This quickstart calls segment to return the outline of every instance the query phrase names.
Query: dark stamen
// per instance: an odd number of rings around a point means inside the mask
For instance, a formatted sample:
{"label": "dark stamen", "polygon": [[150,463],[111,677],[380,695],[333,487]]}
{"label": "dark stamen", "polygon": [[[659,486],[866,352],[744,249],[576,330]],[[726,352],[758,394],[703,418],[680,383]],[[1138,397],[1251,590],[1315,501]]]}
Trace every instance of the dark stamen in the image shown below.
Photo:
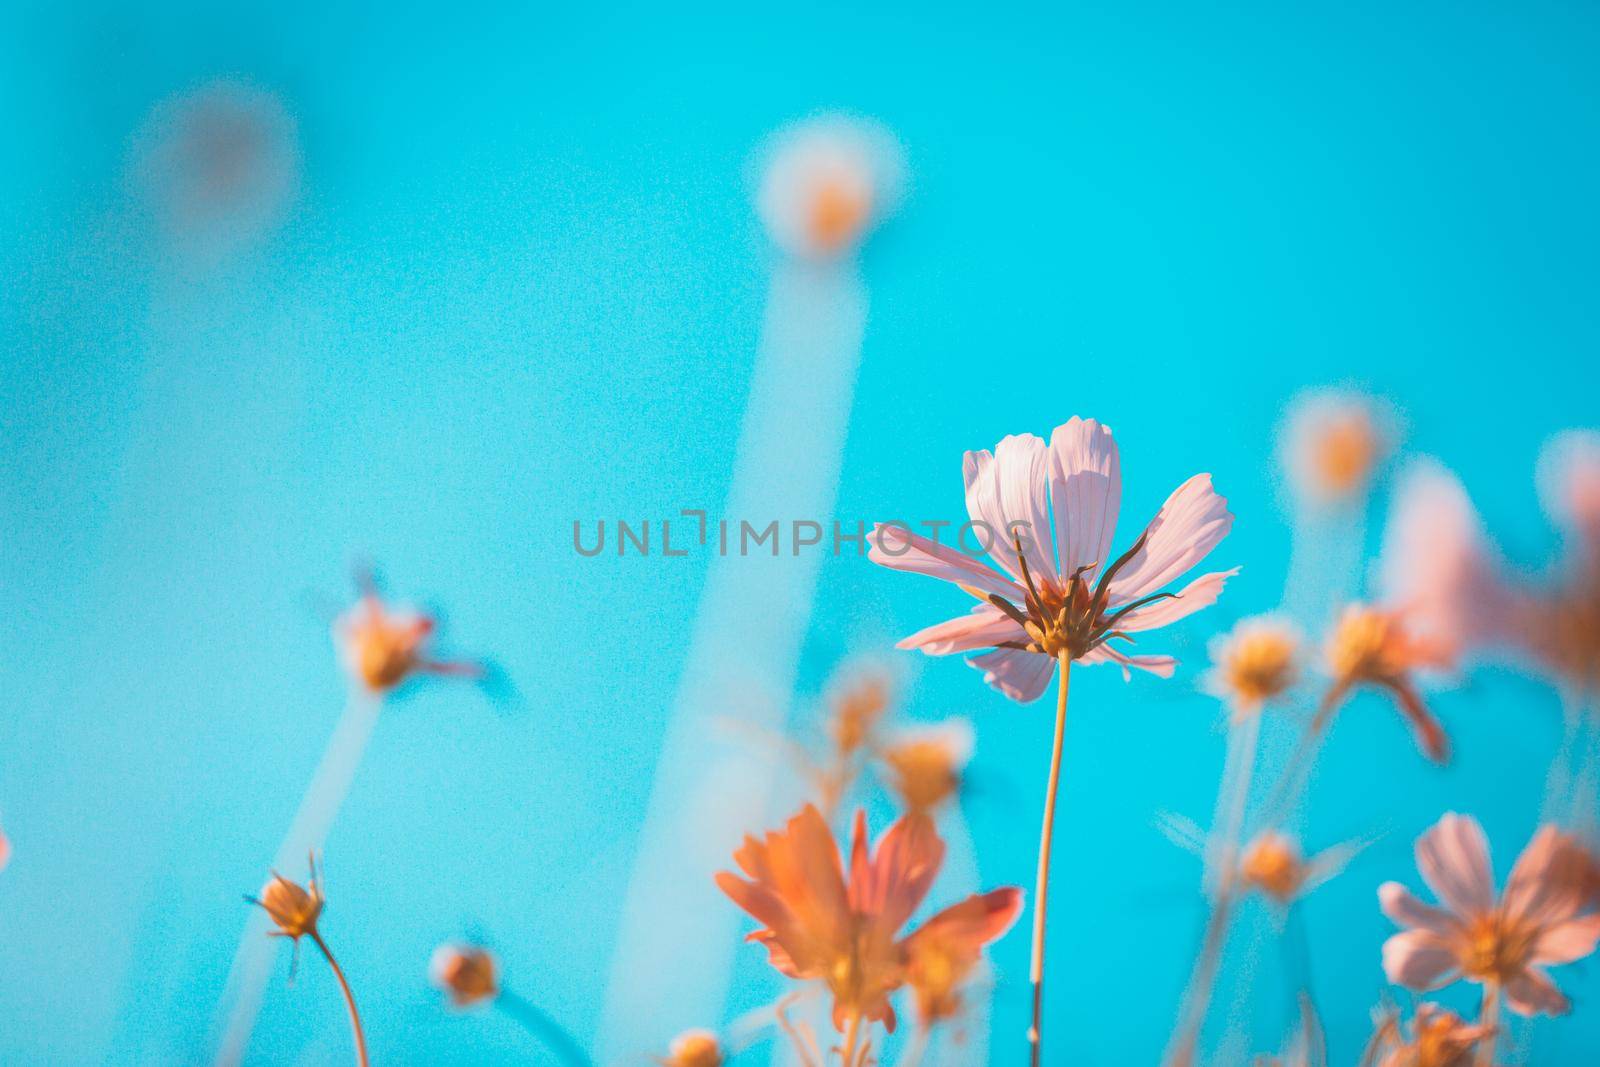
{"label": "dark stamen", "polygon": [[1025,626],[1030,620],[1024,613],[1009,601],[996,594],[988,594],[985,599],[989,603],[1001,611],[1018,624]]}
{"label": "dark stamen", "polygon": [[1126,552],[1120,557],[1101,575],[1095,588],[1092,600],[1096,613],[1104,609],[1108,595],[1109,586],[1115,575],[1145,547],[1150,531],[1146,529]]}
{"label": "dark stamen", "polygon": [[1163,599],[1178,599],[1180,595],[1170,592],[1160,592],[1131,602],[1104,619],[1100,626],[1101,630],[1112,630],[1126,616],[1131,612],[1139,608]]}
{"label": "dark stamen", "polygon": [[1031,597],[1027,606],[1035,616],[1042,619],[1046,617],[1043,607],[1043,600],[1035,586],[1020,543],[1020,536],[1013,532],[1013,541],[1024,582]]}

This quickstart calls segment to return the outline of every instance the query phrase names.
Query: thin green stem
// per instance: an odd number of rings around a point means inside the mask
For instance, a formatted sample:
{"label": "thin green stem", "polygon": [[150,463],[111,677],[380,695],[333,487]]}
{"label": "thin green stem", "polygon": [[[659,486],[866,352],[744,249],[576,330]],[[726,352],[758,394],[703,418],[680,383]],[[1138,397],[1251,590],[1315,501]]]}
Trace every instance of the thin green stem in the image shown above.
{"label": "thin green stem", "polygon": [[1071,660],[1069,653],[1064,651],[1058,655],[1059,671],[1058,699],[1051,761],[1041,829],[1030,964],[1030,980],[1032,987],[1032,1018],[1028,1034],[1031,1067],[1040,1067],[1042,1052],[1043,989],[1048,888],[1054,823],[1062,759],[1070,676]]}
{"label": "thin green stem", "polygon": [[313,928],[308,934],[326,959],[336,978],[342,992],[347,1007],[356,1047],[357,1060],[359,1067],[368,1067],[369,1060],[362,1026],[351,988],[341,968],[318,931]]}

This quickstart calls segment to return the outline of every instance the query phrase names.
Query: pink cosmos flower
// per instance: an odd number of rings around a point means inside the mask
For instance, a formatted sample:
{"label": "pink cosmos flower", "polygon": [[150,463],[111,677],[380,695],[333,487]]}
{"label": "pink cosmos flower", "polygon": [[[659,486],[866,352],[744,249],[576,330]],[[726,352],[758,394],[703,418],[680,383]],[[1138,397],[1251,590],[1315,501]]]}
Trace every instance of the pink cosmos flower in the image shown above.
{"label": "pink cosmos flower", "polygon": [[898,645],[938,656],[991,648],[967,662],[984,672],[984,680],[1015,701],[1031,702],[1043,694],[1061,657],[1081,663],[1117,663],[1128,678],[1132,667],[1170,678],[1178,661],[1169,655],[1129,655],[1109,642],[1172,623],[1212,604],[1236,569],[1203,575],[1175,594],[1161,589],[1203,559],[1230,530],[1233,518],[1207,473],[1195,475],[1177,488],[1131,547],[1113,561],[1109,556],[1119,509],[1121,485],[1119,451],[1108,426],[1075,417],[1055,430],[1048,445],[1034,435],[1007,436],[994,450],[965,453],[964,475],[972,538],[985,541],[995,567],[895,524],[875,525],[869,558],[885,567],[949,580],[980,601],[970,614],[927,628]]}
{"label": "pink cosmos flower", "polygon": [[1501,579],[1502,565],[1462,484],[1454,474],[1436,461],[1423,459],[1410,464],[1397,484],[1394,503],[1386,530],[1380,567],[1385,604],[1402,612],[1411,630],[1436,644],[1451,659],[1503,637],[1510,617],[1513,596]]}
{"label": "pink cosmos flower", "polygon": [[1425,905],[1397,882],[1387,882],[1378,889],[1383,914],[1407,929],[1390,937],[1383,947],[1383,965],[1390,982],[1416,990],[1438,989],[1462,977],[1503,991],[1510,1009],[1524,1016],[1565,1014],[1571,1004],[1546,975],[1545,966],[1575,961],[1591,954],[1600,940],[1600,914],[1570,876],[1567,839],[1553,825],[1541,828],[1517,860],[1500,900],[1496,901],[1487,844],[1481,825],[1475,819],[1448,812],[1416,841],[1415,851],[1419,870],[1444,907]]}
{"label": "pink cosmos flower", "polygon": [[1600,430],[1568,430],[1553,436],[1542,448],[1537,465],[1537,481],[1542,502],[1548,514],[1566,530],[1570,537],[1592,549],[1600,543]]}

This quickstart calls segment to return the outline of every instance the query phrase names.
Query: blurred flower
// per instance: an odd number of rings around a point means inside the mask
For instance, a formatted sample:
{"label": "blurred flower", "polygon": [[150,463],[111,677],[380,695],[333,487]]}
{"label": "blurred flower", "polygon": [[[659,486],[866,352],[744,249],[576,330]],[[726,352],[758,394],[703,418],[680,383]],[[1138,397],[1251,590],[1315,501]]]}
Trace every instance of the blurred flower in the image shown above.
{"label": "blurred flower", "polygon": [[656,1059],[662,1067],[722,1067],[725,1061],[724,1049],[715,1034],[705,1030],[689,1030],[679,1035],[670,1043],[668,1057]]}
{"label": "blurred flower", "polygon": [[499,994],[498,967],[494,955],[479,946],[456,944],[442,944],[435,949],[430,961],[429,973],[432,984],[447,995],[454,1007],[467,1008],[491,1001]]}
{"label": "blurred flower", "polygon": [[1600,856],[1592,845],[1575,834],[1562,833],[1557,841],[1558,855],[1552,863],[1551,876],[1567,885],[1572,893],[1592,907],[1600,910]]}
{"label": "blurred flower", "polygon": [[1422,701],[1413,673],[1420,668],[1443,668],[1449,666],[1453,649],[1414,633],[1400,613],[1364,604],[1347,605],[1326,645],[1326,659],[1333,683],[1318,714],[1318,724],[1324,723],[1352,689],[1365,685],[1383,689],[1396,700],[1398,707],[1411,726],[1424,753],[1437,763],[1448,758],[1449,742],[1443,728]]}
{"label": "blurred flower", "polygon": [[1454,1014],[1431,1003],[1418,1004],[1408,1040],[1402,1029],[1398,1014],[1391,1010],[1383,1014],[1361,1062],[1364,1067],[1472,1067],[1480,1042],[1495,1031],[1492,1025],[1469,1024]]}
{"label": "blurred flower", "polygon": [[919,930],[902,939],[899,932],[926,895],[943,860],[944,846],[929,818],[915,814],[901,817],[870,850],[864,812],[858,812],[854,824],[848,881],[832,833],[816,808],[808,805],[780,831],[768,832],[761,841],[749,836],[733,856],[750,881],[725,871],[716,876],[717,885],[738,905],[765,926],[748,937],[766,946],[773,966],[790,978],[824,981],[833,996],[833,1024],[842,1031],[851,1017],[884,1023],[891,1032],[897,1019],[888,997],[907,982],[910,964],[923,940],[945,939],[951,953],[975,952],[1007,931],[1021,910],[1021,891],[1010,887],[971,897],[934,915]]}
{"label": "blurred flower", "polygon": [[1600,568],[1590,574],[1578,574],[1549,592],[1527,596],[1519,603],[1513,632],[1524,649],[1553,676],[1580,691],[1600,691]]}
{"label": "blurred flower", "polygon": [[247,901],[262,908],[278,928],[271,936],[286,936],[297,942],[301,936],[315,936],[319,918],[325,903],[316,874],[315,858],[311,857],[308,886],[303,887],[274,872],[257,897],[246,897]]}
{"label": "blurred flower", "polygon": [[1349,502],[1366,493],[1376,469],[1391,448],[1389,420],[1375,399],[1356,393],[1336,391],[1315,391],[1293,400],[1286,415],[1283,433],[1283,460],[1295,490],[1303,498],[1323,505]]}
{"label": "blurred flower", "polygon": [[1403,614],[1411,631],[1436,643],[1454,659],[1470,649],[1504,637],[1511,614],[1512,595],[1500,577],[1502,567],[1466,491],[1453,473],[1433,460],[1419,460],[1410,464],[1399,480],[1385,536],[1380,575],[1386,604]]}
{"label": "blurred flower", "polygon": [[8,837],[2,832],[0,832],[0,870],[3,870],[8,864],[11,857],[12,847]]}
{"label": "blurred flower", "polygon": [[370,692],[381,694],[393,689],[416,673],[480,678],[483,669],[476,664],[435,660],[427,656],[425,647],[435,628],[435,621],[427,615],[409,611],[391,611],[382,601],[368,579],[362,578],[363,594],[357,604],[334,622],[333,636],[347,670]]}
{"label": "blurred flower", "polygon": [[1295,626],[1271,615],[1242,619],[1229,633],[1212,638],[1209,649],[1213,665],[1202,680],[1202,688],[1231,705],[1236,719],[1259,713],[1266,703],[1282,695],[1298,681],[1301,638]]}
{"label": "blurred flower", "polygon": [[1539,456],[1536,477],[1542,503],[1550,518],[1564,528],[1571,539],[1591,553],[1600,554],[1600,430],[1569,430],[1555,435],[1547,441]]}
{"label": "blurred flower", "polygon": [[1007,436],[994,451],[967,452],[964,463],[967,505],[974,529],[990,531],[990,554],[1002,572],[896,524],[876,525],[868,558],[886,567],[945,579],[982,601],[971,614],[930,627],[899,643],[938,656],[990,647],[995,650],[968,661],[985,672],[985,681],[1020,703],[1038,699],[1048,684],[1060,656],[1084,663],[1112,662],[1169,677],[1178,662],[1172,656],[1129,656],[1110,646],[1112,640],[1172,623],[1214,603],[1233,570],[1203,575],[1176,594],[1159,590],[1202,560],[1231,529],[1232,517],[1206,474],[1195,475],[1176,489],[1126,554],[1106,565],[1120,503],[1120,460],[1111,431],[1097,422],[1074,417],[1055,431],[1049,444],[1032,435]]}
{"label": "blurred flower", "polygon": [[1383,913],[1406,930],[1390,937],[1383,947],[1383,965],[1390,982],[1417,990],[1434,990],[1462,977],[1504,993],[1510,1009],[1522,1015],[1566,1013],[1571,1005],[1545,974],[1544,966],[1575,961],[1591,954],[1600,938],[1600,915],[1566,876],[1566,839],[1552,826],[1541,828],[1517,860],[1500,900],[1496,902],[1486,839],[1477,820],[1450,812],[1416,840],[1416,859],[1424,880],[1445,906],[1426,906],[1396,881],[1382,884],[1378,894]]}
{"label": "blurred flower", "polygon": [[897,208],[905,176],[901,149],[887,129],[870,120],[828,115],[796,124],[776,134],[770,146],[757,199],[758,211],[772,239],[788,254],[823,260],[852,252],[868,232]]}
{"label": "blurred flower", "polygon": [[1348,845],[1335,846],[1307,859],[1302,854],[1298,844],[1292,837],[1275,830],[1265,830],[1255,836],[1241,853],[1239,874],[1245,884],[1259,890],[1279,903],[1285,905],[1309,893],[1339,873],[1360,848]]}
{"label": "blurred flower", "polygon": [[1297,897],[1306,879],[1307,867],[1294,840],[1283,834],[1273,831],[1265,831],[1250,842],[1241,856],[1240,873],[1245,882],[1281,902],[1286,902]]}
{"label": "blurred flower", "polygon": [[300,938],[308,937],[326,960],[341,990],[349,1017],[359,1067],[369,1067],[365,1037],[353,993],[345,975],[318,929],[318,924],[325,902],[318,880],[314,854],[309,859],[309,876],[307,886],[303,887],[274,872],[257,897],[245,897],[247,901],[262,908],[278,928],[268,936],[290,937],[294,947],[290,976],[292,982],[300,946]]}
{"label": "blurred flower", "polygon": [[168,236],[186,249],[205,254],[226,253],[258,239],[281,222],[299,190],[301,159],[295,122],[276,95],[249,84],[224,78],[172,97],[157,105],[134,139],[130,175],[137,192],[152,207]]}
{"label": "blurred flower", "polygon": [[871,744],[879,723],[890,704],[892,686],[886,671],[872,667],[864,667],[841,677],[829,699],[830,714],[825,727],[838,757],[849,758]]}
{"label": "blurred flower", "polygon": [[1020,893],[1015,892],[1015,903],[1009,912],[997,912],[993,904],[982,897],[972,897],[930,921],[907,941],[907,982],[911,990],[917,1017],[924,1027],[957,1019],[965,1006],[965,998],[982,961],[982,946],[1000,936],[1021,910]]}
{"label": "blurred flower", "polygon": [[889,773],[889,784],[907,811],[929,813],[955,794],[959,787],[974,746],[974,732],[969,720],[953,718],[933,726],[904,731],[882,748],[881,759]]}

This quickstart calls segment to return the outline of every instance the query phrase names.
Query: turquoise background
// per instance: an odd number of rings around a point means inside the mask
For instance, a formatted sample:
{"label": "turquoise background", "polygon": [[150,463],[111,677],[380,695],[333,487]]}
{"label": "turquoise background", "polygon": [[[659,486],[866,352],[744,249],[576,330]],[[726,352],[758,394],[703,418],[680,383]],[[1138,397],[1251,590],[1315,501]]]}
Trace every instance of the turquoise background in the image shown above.
{"label": "turquoise background", "polygon": [[[1239,519],[1216,559],[1245,567],[1218,607],[1158,641],[1187,660],[1173,684],[1090,669],[1075,677],[1051,966],[1052,1063],[1153,1063],[1163,1043],[1200,923],[1195,866],[1150,828],[1159,809],[1205,817],[1222,760],[1216,706],[1193,689],[1208,634],[1279,599],[1289,535],[1271,455],[1280,405],[1303,385],[1353,380],[1403,409],[1407,444],[1457,468],[1512,557],[1538,567],[1557,547],[1533,495],[1532,460],[1551,430],[1595,423],[1600,326],[1600,12],[1588,4],[1111,5],[1095,8],[577,7],[7,4],[0,22],[0,811],[16,855],[0,876],[0,1062],[197,1063],[244,908],[332,729],[343,695],[319,606],[343,597],[353,554],[378,560],[393,592],[447,608],[446,648],[495,656],[517,690],[510,702],[449,685],[420,687],[387,711],[327,850],[329,935],[364,999],[376,1063],[542,1062],[509,1021],[446,1014],[423,978],[433,944],[474,930],[494,940],[516,988],[591,1036],[614,923],[707,559],[580,558],[569,547],[574,518],[654,518],[723,501],[772,258],[749,207],[748,157],[769,129],[822,107],[873,114],[901,135],[914,181],[904,210],[864,259],[873,302],[838,504],[841,517],[961,516],[960,452],[1083,413],[1116,427],[1126,474],[1124,538],[1193,470],[1210,469]],[[1409,840],[1447,807],[1480,815],[1505,867],[1529,833],[1560,720],[1548,690],[1508,672],[1483,670],[1437,701],[1460,755],[1446,772],[1425,769],[1391,711],[1363,698],[1335,730],[1312,807],[1312,844],[1389,831],[1304,910],[1315,980],[1337,1061],[1352,1061],[1382,987],[1377,882],[1415,879]],[[158,100],[227,74],[277,93],[300,127],[303,191],[283,226],[253,252],[205,270],[178,270],[157,251],[123,179],[131,136]],[[1029,883],[1050,724],[1046,707],[1011,707],[956,660],[918,664],[911,713],[972,715],[980,736],[971,819],[987,882]],[[825,564],[803,677],[813,691],[842,654],[881,644],[960,609],[950,589],[843,558]],[[251,1062],[343,1062],[349,1037],[325,970],[307,965],[292,990],[275,982]],[[1588,1063],[1600,1042],[1600,970],[1591,961],[1559,976],[1580,1007],[1551,1031],[1547,1063]],[[1026,935],[998,946],[997,1049],[1025,1023]]]}

